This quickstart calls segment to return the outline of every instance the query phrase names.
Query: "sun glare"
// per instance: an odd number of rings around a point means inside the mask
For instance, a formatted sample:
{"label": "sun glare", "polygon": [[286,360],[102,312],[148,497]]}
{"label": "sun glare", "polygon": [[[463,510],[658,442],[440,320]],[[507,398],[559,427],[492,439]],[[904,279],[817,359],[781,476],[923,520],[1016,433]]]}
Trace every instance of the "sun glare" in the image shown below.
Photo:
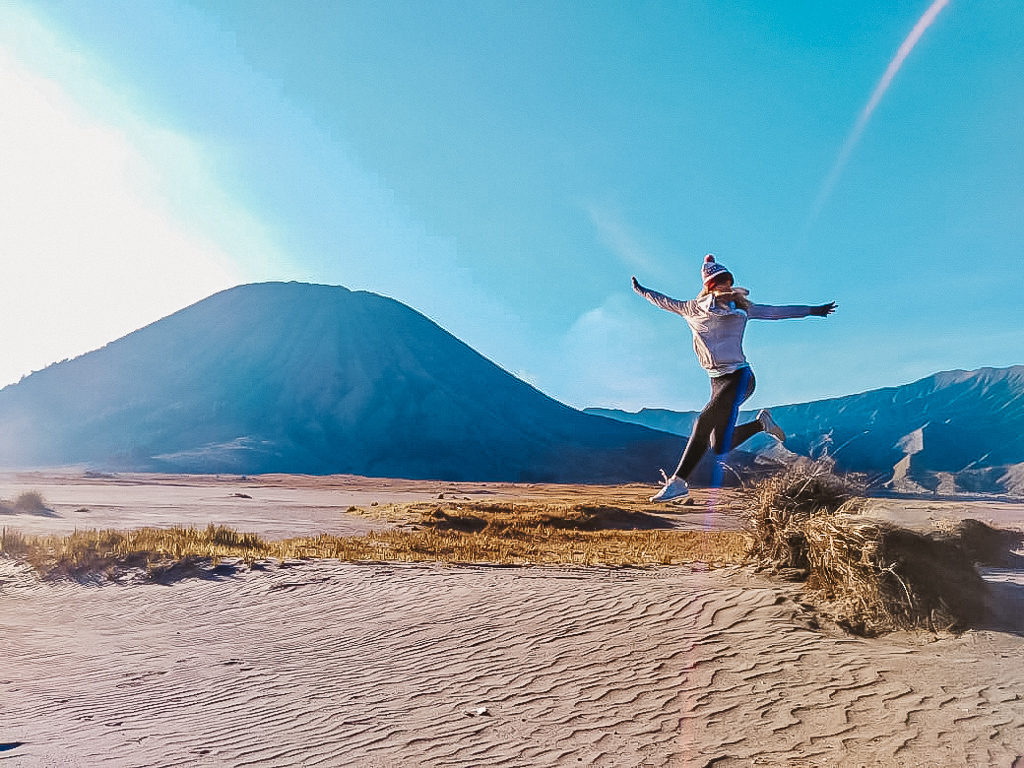
{"label": "sun glare", "polygon": [[5,218],[0,231],[0,320],[4,329],[0,371],[0,386],[57,360],[86,352],[220,289],[241,281],[236,267],[222,250],[178,218],[160,194],[159,171],[137,150],[126,133],[78,104],[58,82],[34,73],[7,50],[0,48],[0,93],[7,118],[0,123],[0,206]]}

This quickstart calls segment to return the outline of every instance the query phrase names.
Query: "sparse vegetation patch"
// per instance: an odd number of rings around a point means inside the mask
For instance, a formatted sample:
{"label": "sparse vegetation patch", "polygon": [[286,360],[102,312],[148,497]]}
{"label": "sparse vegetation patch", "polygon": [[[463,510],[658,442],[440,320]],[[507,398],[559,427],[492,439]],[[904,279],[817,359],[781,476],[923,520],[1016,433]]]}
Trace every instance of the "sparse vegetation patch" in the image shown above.
{"label": "sparse vegetation patch", "polygon": [[9,515],[18,514],[53,515],[53,512],[46,505],[42,495],[36,491],[28,491],[20,494],[12,501],[0,500],[0,514],[5,514]]}
{"label": "sparse vegetation patch", "polygon": [[797,466],[758,484],[749,517],[754,543],[751,553],[766,567],[806,581],[807,590],[821,601],[823,608],[838,624],[857,634],[874,635],[898,629],[962,630],[984,618],[986,585],[974,567],[974,562],[1007,557],[1009,549],[1020,544],[1020,534],[996,530],[975,521],[966,521],[952,531],[923,534],[885,522],[861,517],[863,487],[856,478],[836,477],[826,464]]}
{"label": "sparse vegetation patch", "polygon": [[3,553],[30,563],[44,578],[80,577],[86,574],[107,574],[113,577],[127,569],[140,569],[157,578],[174,568],[181,569],[233,558],[254,565],[258,560],[325,558],[352,561],[380,561],[607,566],[651,566],[687,563],[736,564],[746,559],[750,539],[742,532],[677,530],[657,516],[610,507],[530,504],[443,504],[409,505],[404,525],[356,537],[318,536],[272,541],[224,527],[155,529],[146,528],[129,531],[79,531],[67,536],[28,536],[5,530],[0,545]]}

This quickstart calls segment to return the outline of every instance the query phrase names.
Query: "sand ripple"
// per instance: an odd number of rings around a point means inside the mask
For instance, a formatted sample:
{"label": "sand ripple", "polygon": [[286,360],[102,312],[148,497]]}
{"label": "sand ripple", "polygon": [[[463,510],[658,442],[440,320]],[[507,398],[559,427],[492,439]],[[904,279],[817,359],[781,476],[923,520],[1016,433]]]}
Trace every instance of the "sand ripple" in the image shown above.
{"label": "sand ripple", "polygon": [[939,640],[909,635],[868,641],[814,631],[793,590],[741,571],[521,569],[316,563],[216,580],[188,580],[169,586],[41,585],[6,562],[0,569],[0,630],[5,656],[0,678],[0,756],[14,766],[470,766],[1011,765],[1024,750],[1024,669],[1020,636],[984,631]]}

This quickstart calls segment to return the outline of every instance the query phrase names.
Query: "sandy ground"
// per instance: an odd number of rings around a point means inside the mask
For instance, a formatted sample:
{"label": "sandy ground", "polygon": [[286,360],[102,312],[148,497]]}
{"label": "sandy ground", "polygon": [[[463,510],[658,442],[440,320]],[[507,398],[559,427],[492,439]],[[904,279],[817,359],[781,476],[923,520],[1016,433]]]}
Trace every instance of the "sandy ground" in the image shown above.
{"label": "sandy ground", "polygon": [[[327,561],[221,574],[164,585],[44,583],[10,561],[0,561],[0,760],[12,766],[570,766],[921,765],[1024,765],[1024,573],[988,570],[995,611],[990,625],[953,637],[902,633],[871,641],[816,628],[795,587],[738,568],[584,569],[349,564]],[[358,478],[125,476],[93,479],[67,473],[1,476],[0,498],[38,489],[56,516],[6,516],[0,524],[35,531],[96,527],[222,523],[276,537],[317,532],[356,533],[384,522],[346,512],[348,507],[445,497],[612,501],[643,506],[644,486],[596,488],[367,480]],[[1024,518],[1020,504],[917,500],[908,507],[911,524],[970,515],[1004,524]],[[737,495],[697,492],[695,505],[666,510],[680,527],[739,525]],[[901,500],[879,500],[873,513],[898,518]]]}

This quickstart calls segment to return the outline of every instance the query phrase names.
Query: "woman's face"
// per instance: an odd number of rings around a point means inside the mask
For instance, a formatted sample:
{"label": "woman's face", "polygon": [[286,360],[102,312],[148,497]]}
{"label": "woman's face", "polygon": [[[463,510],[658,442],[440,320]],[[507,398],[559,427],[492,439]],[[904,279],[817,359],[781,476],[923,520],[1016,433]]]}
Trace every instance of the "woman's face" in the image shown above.
{"label": "woman's face", "polygon": [[724,274],[712,281],[709,287],[711,291],[715,292],[726,291],[730,290],[733,286],[733,279],[731,275],[727,274]]}

